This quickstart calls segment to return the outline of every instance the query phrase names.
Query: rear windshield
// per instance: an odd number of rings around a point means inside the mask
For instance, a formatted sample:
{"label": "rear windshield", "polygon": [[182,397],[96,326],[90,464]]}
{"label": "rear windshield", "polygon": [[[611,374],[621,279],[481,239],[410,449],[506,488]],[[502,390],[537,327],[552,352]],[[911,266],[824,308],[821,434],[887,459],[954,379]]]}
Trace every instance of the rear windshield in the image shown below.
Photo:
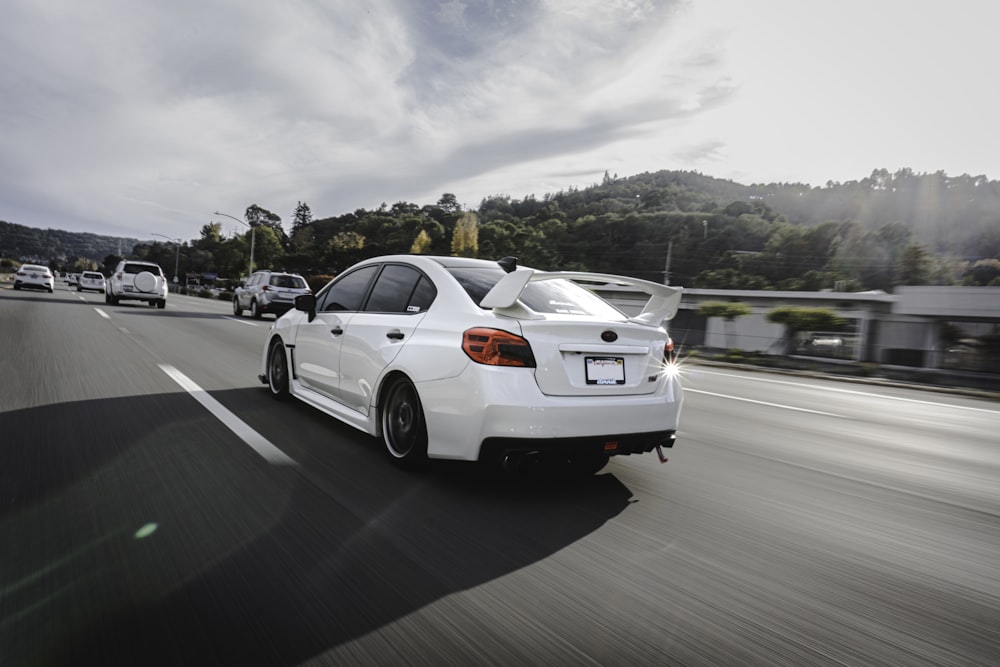
{"label": "rear windshield", "polygon": [[86,272],[82,274],[82,278],[93,279],[103,279],[104,277],[101,273]]}
{"label": "rear windshield", "polygon": [[126,264],[124,267],[124,272],[130,274],[137,274],[146,271],[156,274],[160,274],[161,272],[159,266],[144,264]]}
{"label": "rear windshield", "polygon": [[305,281],[302,277],[289,275],[271,275],[269,282],[271,286],[283,288],[297,288],[301,289],[307,287]]}
{"label": "rear windshield", "polygon": [[[564,314],[589,316],[612,320],[623,320],[627,317],[616,308],[588,290],[573,282],[559,279],[528,283],[519,299],[534,312],[546,314]],[[484,267],[480,268],[452,268],[448,269],[473,300],[478,305],[490,290],[505,274],[502,268]]]}

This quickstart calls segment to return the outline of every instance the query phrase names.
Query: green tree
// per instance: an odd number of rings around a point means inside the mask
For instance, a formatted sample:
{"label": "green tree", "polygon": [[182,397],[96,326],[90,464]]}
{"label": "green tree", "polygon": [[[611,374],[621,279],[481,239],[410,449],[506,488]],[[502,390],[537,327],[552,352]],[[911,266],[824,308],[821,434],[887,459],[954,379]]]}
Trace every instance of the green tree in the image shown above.
{"label": "green tree", "polygon": [[932,267],[930,255],[922,245],[916,244],[909,244],[902,252],[897,262],[895,285],[926,285],[930,283]]}
{"label": "green tree", "polygon": [[299,201],[293,214],[293,218],[291,235],[293,239],[297,233],[304,228],[312,224],[313,219],[310,207],[303,202]]}
{"label": "green tree", "polygon": [[785,354],[791,354],[794,349],[795,336],[798,332],[807,331],[828,331],[840,329],[845,324],[845,319],[834,311],[827,308],[788,306],[782,306],[773,309],[765,316],[769,322],[785,325]]}
{"label": "green tree", "polygon": [[697,310],[698,314],[709,318],[713,317],[722,318],[725,322],[725,330],[726,344],[727,348],[732,348],[731,341],[731,334],[734,327],[734,321],[738,318],[751,314],[752,310],[747,304],[739,302],[723,302],[713,301],[701,303]]}
{"label": "green tree", "polygon": [[281,218],[276,214],[255,204],[248,207],[245,212],[245,218],[248,224],[252,227],[266,227],[272,229],[282,248],[287,248],[288,244],[288,237],[281,225]]}

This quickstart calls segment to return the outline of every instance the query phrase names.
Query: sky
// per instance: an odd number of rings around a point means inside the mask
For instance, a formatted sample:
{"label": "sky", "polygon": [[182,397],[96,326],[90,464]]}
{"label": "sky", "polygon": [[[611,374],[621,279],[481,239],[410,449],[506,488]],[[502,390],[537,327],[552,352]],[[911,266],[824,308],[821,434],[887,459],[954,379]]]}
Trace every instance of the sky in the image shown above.
{"label": "sky", "polygon": [[228,0],[3,0],[0,45],[0,220],[35,227],[150,239],[153,234],[190,241],[211,221],[222,222],[226,234],[246,231],[235,219],[255,204],[280,216],[287,231],[299,201],[318,219],[403,201],[424,206],[451,192],[467,209],[496,194],[518,199],[598,184],[605,172],[622,177],[665,169],[694,171],[743,183],[797,182],[816,186],[862,179],[876,169],[979,175],[1000,180],[1000,100],[995,43],[1000,4],[992,0],[299,0],[262,1]]}

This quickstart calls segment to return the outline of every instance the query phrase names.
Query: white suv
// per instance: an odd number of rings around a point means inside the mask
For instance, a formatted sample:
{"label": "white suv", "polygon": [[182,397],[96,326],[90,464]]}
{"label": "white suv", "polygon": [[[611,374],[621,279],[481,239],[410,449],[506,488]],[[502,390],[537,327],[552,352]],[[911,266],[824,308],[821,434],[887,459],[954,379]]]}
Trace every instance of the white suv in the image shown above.
{"label": "white suv", "polygon": [[151,306],[156,306],[161,309],[165,308],[167,293],[167,281],[161,267],[154,263],[141,261],[123,260],[117,266],[107,281],[106,302],[116,306],[121,300],[137,300],[146,301]]}

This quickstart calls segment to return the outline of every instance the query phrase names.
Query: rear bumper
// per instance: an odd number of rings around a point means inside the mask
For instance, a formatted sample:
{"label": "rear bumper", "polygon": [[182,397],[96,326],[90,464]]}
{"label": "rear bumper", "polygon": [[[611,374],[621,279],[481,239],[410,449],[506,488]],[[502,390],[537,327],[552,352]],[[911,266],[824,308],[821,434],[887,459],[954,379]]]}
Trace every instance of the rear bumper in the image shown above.
{"label": "rear bumper", "polygon": [[584,397],[542,395],[529,369],[482,366],[470,363],[463,373],[445,380],[416,383],[423,404],[428,432],[428,452],[431,457],[473,460],[503,456],[504,452],[581,450],[595,448],[610,455],[650,452],[657,446],[672,447],[682,405],[683,393],[678,378],[663,379],[653,393],[638,395]]}
{"label": "rear bumper", "polygon": [[541,439],[521,438],[493,437],[485,439],[480,450],[480,460],[501,462],[513,454],[533,453],[560,458],[569,458],[582,452],[590,454],[603,454],[610,456],[648,453],[657,447],[672,448],[676,437],[674,429],[654,432],[613,435]]}

